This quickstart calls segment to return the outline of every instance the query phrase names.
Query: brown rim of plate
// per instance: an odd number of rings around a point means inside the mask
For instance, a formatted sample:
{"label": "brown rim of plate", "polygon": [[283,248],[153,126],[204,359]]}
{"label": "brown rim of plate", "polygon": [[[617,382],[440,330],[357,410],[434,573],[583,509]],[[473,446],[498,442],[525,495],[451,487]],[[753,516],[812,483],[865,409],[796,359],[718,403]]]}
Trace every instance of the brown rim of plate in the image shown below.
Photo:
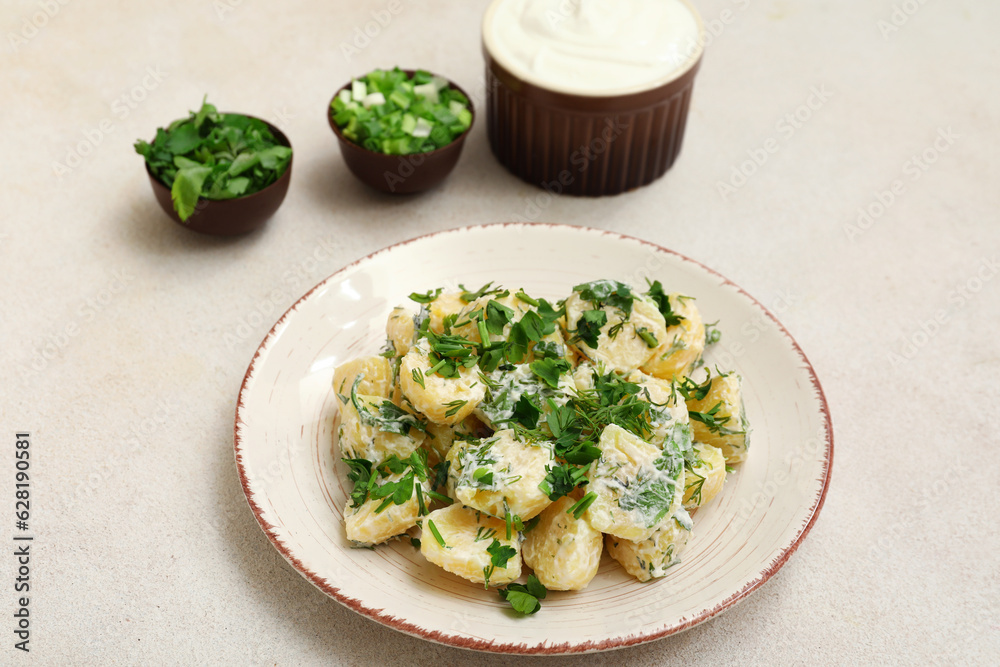
{"label": "brown rim of plate", "polygon": [[[677,634],[713,617],[746,598],[774,575],[797,549],[812,527],[824,503],[829,486],[834,447],[832,422],[826,397],[813,367],[799,345],[787,330],[766,307],[740,287],[718,272],[691,258],[652,242],[616,232],[556,223],[531,223],[507,222],[465,226],[426,234],[390,245],[348,264],[321,281],[302,296],[280,317],[259,345],[248,367],[239,392],[234,424],[234,452],[241,484],[248,503],[258,523],[269,540],[284,558],[306,579],[329,596],[356,612],[400,632],[445,645],[472,650],[525,655],[552,655],[594,652],[630,647]],[[679,625],[657,632],[620,639],[581,643],[529,647],[523,644],[504,644],[428,631],[377,609],[366,607],[360,600],[341,594],[340,590],[304,566],[273,534],[278,528],[263,520],[261,508],[254,503],[241,456],[242,443],[239,435],[240,411],[244,407],[243,396],[257,360],[264,346],[293,311],[318,288],[332,278],[363,262],[396,248],[429,237],[483,228],[524,226],[584,230],[636,242],[670,254],[705,270],[735,289],[760,308],[792,345],[808,374],[819,401],[826,431],[826,455],[824,459],[822,487],[811,508],[809,518],[793,541],[768,567],[762,575],[711,609]]]}
{"label": "brown rim of plate", "polygon": [[[258,195],[262,194],[276,185],[290,172],[292,161],[294,157],[294,149],[285,170],[275,181],[261,190],[256,192],[229,199],[217,200],[211,200],[199,196],[199,201],[211,202],[246,201]],[[292,148],[291,142],[288,138],[281,130],[271,123],[264,119],[244,113],[223,111],[225,112],[218,112],[224,115],[239,115],[261,121],[268,127],[280,145]],[[147,160],[143,158],[144,165],[149,177],[160,185],[170,190],[170,186],[168,186],[157,176],[151,170]],[[187,224],[183,222],[180,224]]]}
{"label": "brown rim of plate", "polygon": [[549,106],[586,112],[633,111],[652,106],[670,96],[680,80],[699,67],[705,50],[707,34],[703,19],[689,0],[679,0],[692,13],[699,30],[697,45],[682,65],[665,77],[637,90],[627,89],[597,94],[575,93],[570,91],[547,87],[540,83],[532,82],[514,73],[511,67],[490,49],[491,41],[488,37],[487,22],[503,0],[493,0],[485,12],[481,24],[482,50],[488,66],[497,69],[498,77],[511,88],[532,99]]}
{"label": "brown rim of plate", "polygon": [[[425,69],[433,76],[437,76],[448,81],[448,85],[463,94],[468,101],[468,107],[472,117],[469,127],[445,145],[432,151],[421,153],[399,154],[389,154],[371,150],[344,136],[340,128],[334,120],[332,104],[341,91],[349,88],[353,79],[336,91],[331,98],[327,106],[327,116],[330,127],[340,140],[372,155],[390,158],[405,158],[409,156],[420,155],[427,157],[433,156],[452,147],[465,139],[475,124],[476,112],[471,96],[459,85],[449,78]],[[409,78],[418,70],[400,68]]]}

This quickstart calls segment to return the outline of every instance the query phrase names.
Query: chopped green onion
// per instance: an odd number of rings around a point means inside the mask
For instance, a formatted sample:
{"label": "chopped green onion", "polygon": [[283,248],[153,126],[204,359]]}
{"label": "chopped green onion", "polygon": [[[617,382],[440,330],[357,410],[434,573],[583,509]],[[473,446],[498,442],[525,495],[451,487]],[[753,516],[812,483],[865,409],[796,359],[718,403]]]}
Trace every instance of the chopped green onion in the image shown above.
{"label": "chopped green onion", "polygon": [[423,118],[418,118],[413,129],[410,133],[414,138],[425,138],[430,136],[433,128],[433,125]]}
{"label": "chopped green onion", "polygon": [[352,80],[352,95],[353,101],[359,102],[363,102],[367,94],[367,87],[365,81],[361,80]]}
{"label": "chopped green onion", "polygon": [[363,104],[366,109],[376,106],[386,104],[386,97],[381,92],[374,92],[376,93],[371,93],[366,96]]}
{"label": "chopped green onion", "polygon": [[567,510],[567,513],[572,513],[575,519],[580,519],[583,514],[596,499],[597,497],[595,493],[591,492],[578,501]]}
{"label": "chopped green onion", "polygon": [[435,539],[441,547],[448,548],[443,538],[432,520],[428,520],[428,526]]}
{"label": "chopped green onion", "polygon": [[413,93],[419,98],[423,98],[428,102],[432,104],[438,104],[439,100],[438,87],[431,83],[414,86]]}
{"label": "chopped green onion", "polygon": [[374,70],[363,77],[352,81],[350,86],[336,95],[331,104],[331,117],[344,138],[373,151],[394,155],[400,155],[429,152],[446,146],[471,127],[472,119],[469,100],[458,90],[450,87],[446,79],[419,70],[410,78],[399,67],[392,70]]}

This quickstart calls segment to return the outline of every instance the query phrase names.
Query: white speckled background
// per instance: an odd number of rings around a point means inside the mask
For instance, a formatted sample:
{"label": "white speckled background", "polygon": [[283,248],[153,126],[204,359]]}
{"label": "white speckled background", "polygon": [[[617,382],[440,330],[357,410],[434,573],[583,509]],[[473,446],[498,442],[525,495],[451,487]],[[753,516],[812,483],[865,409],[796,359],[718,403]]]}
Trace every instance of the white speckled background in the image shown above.
{"label": "white speckled background", "polygon": [[[996,533],[1000,350],[994,332],[1000,313],[1000,92],[999,5],[987,0],[696,0],[715,32],[697,81],[684,152],[664,179],[635,193],[599,200],[560,198],[537,208],[538,191],[511,177],[490,155],[481,115],[455,174],[441,188],[416,198],[390,199],[364,189],[347,172],[324,117],[327,100],[345,80],[377,66],[421,66],[442,72],[470,90],[480,86],[479,19],[487,3],[404,0],[343,3],[238,1],[150,3],[4,0],[0,5],[0,79],[2,128],[0,255],[2,278],[0,418],[0,539],[12,543],[13,432],[33,431],[32,651],[25,657],[12,648],[14,558],[0,555],[0,663],[77,664],[498,664],[523,662],[440,647],[382,628],[327,599],[286,564],[258,528],[239,487],[232,452],[232,419],[240,381],[254,350],[275,318],[314,283],[363,254],[419,234],[470,224],[517,219],[563,222],[620,231],[670,247],[720,271],[780,314],[812,361],[830,400],[837,440],[833,480],[822,515],[800,549],[776,576],[744,604],[678,637],[587,659],[590,664],[769,663],[993,663],[1000,652],[1000,538]],[[198,237],[171,223],[157,207],[132,142],[196,106],[206,92],[219,107],[264,116],[288,133],[297,153],[289,198],[265,230],[233,241]],[[399,11],[350,59],[341,47],[390,6]],[[748,179],[732,174],[765,145],[774,149]],[[875,205],[896,180],[898,193],[882,212]],[[878,216],[858,226],[858,207],[872,207]],[[741,184],[722,197],[719,182]]]}

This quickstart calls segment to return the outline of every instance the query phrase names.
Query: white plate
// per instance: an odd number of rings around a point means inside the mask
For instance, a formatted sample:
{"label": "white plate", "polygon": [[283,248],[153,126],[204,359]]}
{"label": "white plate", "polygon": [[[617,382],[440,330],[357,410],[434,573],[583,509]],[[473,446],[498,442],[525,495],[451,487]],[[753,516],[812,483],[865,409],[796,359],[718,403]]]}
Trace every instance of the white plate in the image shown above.
{"label": "white plate", "polygon": [[[309,581],[348,607],[397,630],[445,644],[474,649],[513,653],[575,653],[629,646],[680,632],[725,610],[759,587],[782,566],[809,530],[822,505],[828,484],[833,445],[829,413],[818,380],[800,348],[769,312],[736,285],[698,263],[650,243],[604,231],[559,225],[499,224],[441,232],[392,246],[358,261],[325,279],[284,314],[261,344],[248,369],[240,392],[234,430],[236,458],[245,493],[258,522],[281,554]],[[341,516],[350,483],[331,451],[336,402],[331,385],[334,366],[359,355],[376,353],[384,342],[386,315],[412,292],[461,283],[474,289],[489,281],[553,300],[567,295],[574,284],[604,277],[644,286],[646,278],[661,280],[667,290],[695,296],[706,322],[718,320],[723,340],[707,356],[707,361],[743,375],[746,410],[752,429],[749,458],[727,482],[719,497],[695,515],[694,534],[679,564],[663,579],[646,584],[635,581],[606,556],[594,581],[582,592],[550,593],[537,615],[517,618],[495,594],[427,563],[407,540],[370,550],[348,548]]]}

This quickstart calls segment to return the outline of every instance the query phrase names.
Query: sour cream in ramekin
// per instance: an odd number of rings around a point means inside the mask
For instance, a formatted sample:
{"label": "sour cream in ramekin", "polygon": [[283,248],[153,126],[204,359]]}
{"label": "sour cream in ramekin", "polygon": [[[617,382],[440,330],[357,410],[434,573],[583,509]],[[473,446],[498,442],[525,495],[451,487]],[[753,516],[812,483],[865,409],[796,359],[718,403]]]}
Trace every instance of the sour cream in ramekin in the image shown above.
{"label": "sour cream in ramekin", "polygon": [[701,21],[686,0],[495,0],[484,17],[483,30],[484,44],[492,56],[514,75],[528,82],[550,90],[588,96],[621,95],[655,88],[679,76],[697,61],[703,46]]}

